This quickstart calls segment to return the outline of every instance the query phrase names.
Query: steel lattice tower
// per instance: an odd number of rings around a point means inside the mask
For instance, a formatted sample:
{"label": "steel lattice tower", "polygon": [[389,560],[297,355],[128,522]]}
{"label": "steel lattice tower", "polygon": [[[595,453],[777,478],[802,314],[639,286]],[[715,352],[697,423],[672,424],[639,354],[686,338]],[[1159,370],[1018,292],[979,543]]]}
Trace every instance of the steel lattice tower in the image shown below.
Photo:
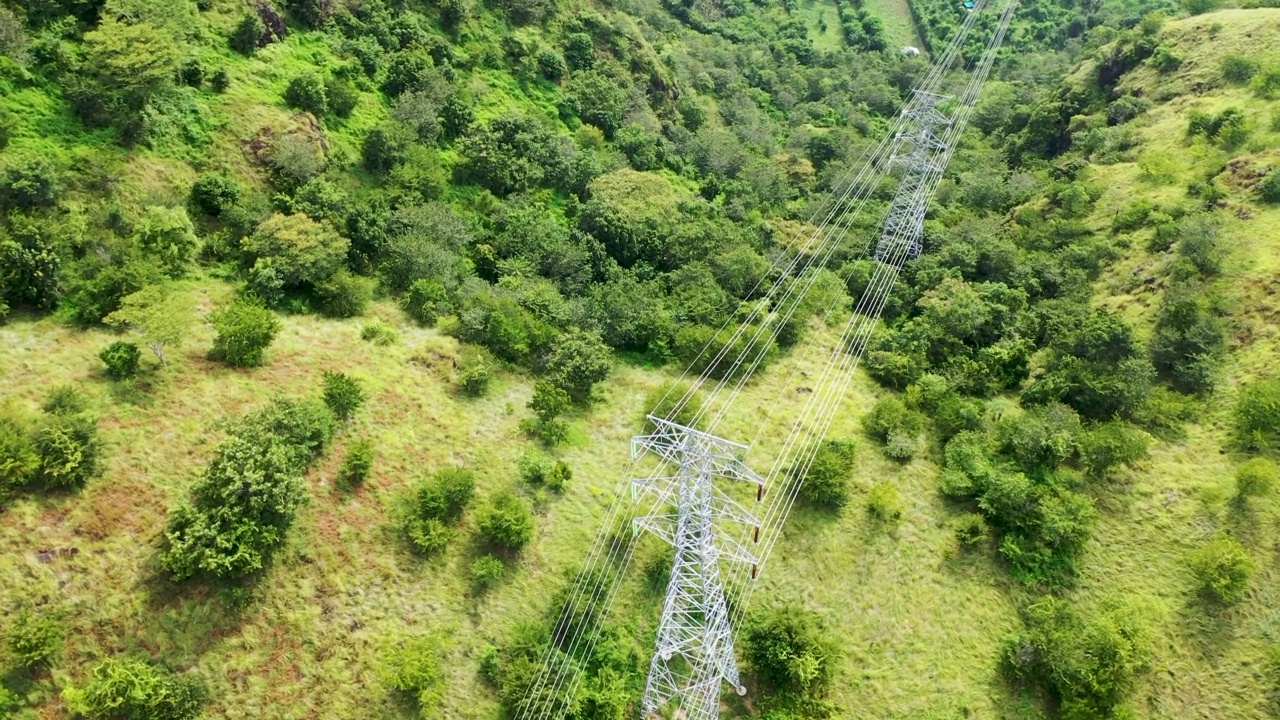
{"label": "steel lattice tower", "polygon": [[718,479],[755,483],[757,503],[763,497],[763,479],[747,467],[741,459],[748,447],[664,419],[648,416],[655,431],[632,439],[632,456],[652,453],[675,474],[633,481],[633,494],[657,495],[657,507],[670,511],[634,518],[634,529],[653,533],[675,547],[674,561],[658,630],[656,645],[642,701],[642,717],[651,718],[664,711],[689,720],[714,720],[718,717],[721,683],[726,680],[741,694],[746,692],[740,681],[719,565],[721,557],[755,566],[758,559],[723,527],[725,523],[755,527],[758,542],[759,520],[715,484]]}
{"label": "steel lattice tower", "polygon": [[[902,112],[911,124],[906,132],[900,133],[895,140],[895,149],[888,161],[888,171],[902,167],[902,176],[887,213],[880,239],[874,253],[876,260],[901,262],[918,257],[922,250],[923,224],[929,201],[927,189],[931,178],[941,175],[945,168],[945,157],[948,147],[947,141],[937,131],[950,125],[952,121],[937,108],[947,97],[915,90],[912,100]],[[900,250],[904,243],[906,252]]]}

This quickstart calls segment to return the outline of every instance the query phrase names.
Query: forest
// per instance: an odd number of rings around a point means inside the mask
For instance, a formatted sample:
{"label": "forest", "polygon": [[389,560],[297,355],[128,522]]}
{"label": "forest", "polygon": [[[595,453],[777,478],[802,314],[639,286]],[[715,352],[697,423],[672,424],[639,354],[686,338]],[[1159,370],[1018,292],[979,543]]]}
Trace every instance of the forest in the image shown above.
{"label": "forest", "polygon": [[[745,441],[775,395],[799,404],[820,364],[808,351],[836,342],[878,270],[868,252],[896,190],[888,177],[830,254],[791,275],[824,208],[841,197],[971,9],[947,0],[0,0],[0,716],[19,718],[637,718],[673,553],[653,538],[636,540],[637,569],[621,580],[613,607],[575,596],[593,537],[631,531],[602,525],[635,436],[690,373],[743,382],[743,416],[726,424]],[[1273,0],[1023,0],[925,221],[924,254],[906,263],[832,426],[805,468],[789,471],[800,498],[734,639],[747,695],[724,688],[721,716],[783,720],[835,718],[1265,718],[1280,712],[1280,634],[1273,617],[1280,576],[1280,372],[1280,11]],[[976,62],[997,15],[983,6],[963,60]],[[529,691],[548,662],[575,679],[570,688]],[[749,349],[732,330],[773,324],[776,341]],[[564,619],[601,637],[584,653],[557,630]],[[764,287],[811,288],[785,315]],[[708,363],[707,347],[752,354],[746,366]]]}

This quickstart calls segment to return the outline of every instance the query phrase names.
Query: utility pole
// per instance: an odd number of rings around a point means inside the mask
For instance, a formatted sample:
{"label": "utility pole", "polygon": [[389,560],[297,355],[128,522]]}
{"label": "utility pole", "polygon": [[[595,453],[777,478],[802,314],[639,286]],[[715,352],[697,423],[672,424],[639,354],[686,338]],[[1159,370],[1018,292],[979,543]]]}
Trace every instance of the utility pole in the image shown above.
{"label": "utility pole", "polygon": [[952,121],[937,108],[948,97],[917,90],[902,114],[911,122],[907,130],[897,136],[895,149],[888,161],[888,171],[892,172],[897,167],[902,167],[902,176],[887,213],[880,239],[875,248],[874,257],[879,261],[900,263],[919,256],[922,250],[923,223],[930,198],[930,181],[944,173],[948,142],[937,131],[950,125]]}
{"label": "utility pole", "polygon": [[657,641],[641,705],[643,718],[655,718],[661,713],[687,720],[717,720],[722,682],[728,682],[741,696],[746,690],[740,679],[719,565],[720,558],[750,564],[754,579],[757,557],[725,530],[725,524],[754,527],[754,542],[759,542],[760,520],[715,484],[718,479],[756,484],[756,503],[763,499],[764,481],[741,461],[748,447],[650,414],[653,432],[632,438],[632,457],[653,453],[673,474],[632,481],[632,494],[656,496],[659,513],[634,518],[633,531],[648,531],[674,546],[674,560],[657,635]]}

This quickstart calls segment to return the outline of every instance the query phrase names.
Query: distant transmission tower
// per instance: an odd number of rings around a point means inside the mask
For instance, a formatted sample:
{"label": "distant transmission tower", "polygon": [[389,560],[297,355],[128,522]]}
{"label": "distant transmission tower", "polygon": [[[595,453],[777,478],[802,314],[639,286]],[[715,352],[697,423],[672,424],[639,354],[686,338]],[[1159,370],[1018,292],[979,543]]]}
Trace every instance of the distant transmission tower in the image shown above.
{"label": "distant transmission tower", "polygon": [[888,171],[900,166],[903,172],[886,217],[881,236],[873,255],[879,261],[900,263],[919,256],[922,250],[923,224],[930,198],[928,190],[931,179],[941,175],[945,169],[948,143],[944,133],[937,132],[951,124],[951,120],[937,108],[947,97],[917,90],[903,113],[909,128],[897,138],[894,154],[890,157]]}
{"label": "distant transmission tower", "polygon": [[633,481],[633,493],[657,495],[657,507],[672,511],[634,518],[634,529],[649,531],[674,546],[675,555],[641,708],[644,718],[653,718],[663,711],[688,720],[714,720],[718,717],[721,681],[728,681],[739,694],[745,694],[734,653],[733,638],[718,562],[722,558],[752,565],[753,571],[758,558],[723,528],[728,523],[753,527],[758,542],[759,519],[715,484],[718,479],[755,483],[757,503],[763,496],[763,479],[746,466],[741,459],[748,447],[651,415],[648,419],[656,427],[652,433],[632,438],[632,457],[650,453],[657,456],[674,474]]}

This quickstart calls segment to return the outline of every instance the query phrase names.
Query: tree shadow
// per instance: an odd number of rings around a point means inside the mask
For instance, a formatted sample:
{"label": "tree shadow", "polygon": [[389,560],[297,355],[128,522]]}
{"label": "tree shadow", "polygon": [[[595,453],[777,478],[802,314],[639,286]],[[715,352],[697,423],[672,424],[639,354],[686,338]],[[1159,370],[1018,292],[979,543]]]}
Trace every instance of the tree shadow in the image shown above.
{"label": "tree shadow", "polygon": [[147,624],[167,645],[195,658],[205,654],[238,628],[257,599],[257,591],[271,564],[270,558],[262,570],[242,579],[231,581],[199,576],[177,582],[164,572],[159,563],[159,551],[155,551],[144,565],[144,571],[139,581],[145,609],[150,616]]}

